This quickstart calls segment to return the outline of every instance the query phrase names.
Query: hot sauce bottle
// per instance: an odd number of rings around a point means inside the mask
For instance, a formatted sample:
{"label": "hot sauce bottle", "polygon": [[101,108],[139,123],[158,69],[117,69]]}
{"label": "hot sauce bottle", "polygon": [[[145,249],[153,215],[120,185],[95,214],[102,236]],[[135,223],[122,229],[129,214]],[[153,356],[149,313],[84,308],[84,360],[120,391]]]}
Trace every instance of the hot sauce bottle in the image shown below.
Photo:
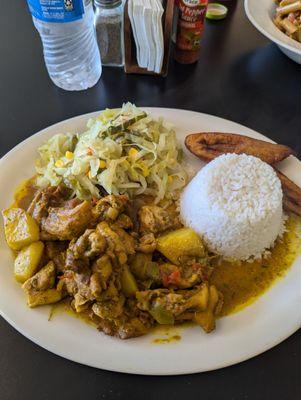
{"label": "hot sauce bottle", "polygon": [[188,64],[196,62],[199,58],[201,37],[203,33],[205,16],[208,3],[208,0],[176,0],[176,3],[178,11],[178,16],[176,41],[174,56],[175,60],[179,62],[179,63]]}

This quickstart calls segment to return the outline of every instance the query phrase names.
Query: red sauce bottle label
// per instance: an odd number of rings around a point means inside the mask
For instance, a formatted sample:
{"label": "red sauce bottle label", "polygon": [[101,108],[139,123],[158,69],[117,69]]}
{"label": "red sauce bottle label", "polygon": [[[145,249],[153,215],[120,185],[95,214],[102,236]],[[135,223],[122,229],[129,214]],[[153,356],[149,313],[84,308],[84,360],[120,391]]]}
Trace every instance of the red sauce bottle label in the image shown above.
{"label": "red sauce bottle label", "polygon": [[[198,57],[198,53],[200,46],[200,42],[204,28],[204,23],[205,15],[208,3],[208,0],[177,0],[177,5],[179,13],[178,20],[177,28],[177,32],[176,49],[180,50],[180,53],[178,50],[178,55],[177,59],[181,62],[180,57],[181,50],[186,52],[187,51],[191,51],[191,62],[195,61]],[[187,53],[185,57],[189,63],[189,57]]]}

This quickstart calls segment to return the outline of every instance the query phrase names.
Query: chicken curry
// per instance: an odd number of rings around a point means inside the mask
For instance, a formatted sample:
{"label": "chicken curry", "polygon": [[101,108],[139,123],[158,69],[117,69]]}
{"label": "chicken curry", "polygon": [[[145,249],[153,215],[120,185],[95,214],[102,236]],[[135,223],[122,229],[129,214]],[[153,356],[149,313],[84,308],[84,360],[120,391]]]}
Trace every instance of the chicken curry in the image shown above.
{"label": "chicken curry", "polygon": [[[170,200],[154,205],[152,197],[140,196],[131,201],[126,195],[104,195],[100,200],[82,201],[70,197],[70,191],[63,185],[38,189],[33,178],[20,187],[15,196],[13,207],[3,211],[6,238],[9,246],[16,252],[14,270],[15,278],[22,283],[29,307],[58,303],[68,297],[72,308],[77,314],[83,314],[104,333],[124,339],[144,335],[156,324],[170,325],[193,321],[209,332],[213,330],[217,316],[226,315],[259,296],[280,275],[291,265],[297,245],[297,236],[287,232],[282,242],[277,244],[271,257],[266,260],[249,263],[227,263],[208,252],[201,240],[191,229],[185,228],[181,224],[175,202]],[[293,233],[297,223],[290,220],[289,224]]]}
{"label": "chicken curry", "polygon": [[212,271],[211,258],[199,237],[190,229],[182,227],[174,201],[166,201],[156,206],[150,197],[141,197],[131,200],[125,195],[104,195],[100,200],[82,201],[75,198],[70,199],[70,191],[63,185],[41,189],[34,188],[34,181],[30,181],[18,191],[14,206],[3,211],[5,232],[8,245],[17,252],[14,269],[16,279],[23,284],[29,307],[56,303],[68,296],[71,300],[71,306],[78,313],[85,312],[99,329],[107,334],[124,339],[144,334],[155,324],[174,324],[186,321],[195,321],[208,333],[215,327],[215,318],[222,308],[222,294],[209,282]]}

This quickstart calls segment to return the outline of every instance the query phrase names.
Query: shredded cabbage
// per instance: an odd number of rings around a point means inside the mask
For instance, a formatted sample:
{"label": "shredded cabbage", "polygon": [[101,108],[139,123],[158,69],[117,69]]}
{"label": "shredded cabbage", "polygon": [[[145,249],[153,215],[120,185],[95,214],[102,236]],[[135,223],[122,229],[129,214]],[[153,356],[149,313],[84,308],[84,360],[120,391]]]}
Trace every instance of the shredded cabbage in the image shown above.
{"label": "shredded cabbage", "polygon": [[86,132],[75,134],[58,134],[54,136],[38,149],[39,157],[36,162],[37,180],[39,186],[56,185],[63,183],[72,190],[74,195],[81,199],[100,198],[102,187],[108,194],[122,194],[126,193],[131,197],[142,194],[154,196],[156,203],[165,198],[174,198],[179,191],[185,186],[187,179],[186,173],[181,164],[182,153],[177,144],[175,133],[171,126],[163,121],[163,119],[155,120],[138,108],[130,103],[125,103],[121,109],[105,109],[97,118],[88,120]]}

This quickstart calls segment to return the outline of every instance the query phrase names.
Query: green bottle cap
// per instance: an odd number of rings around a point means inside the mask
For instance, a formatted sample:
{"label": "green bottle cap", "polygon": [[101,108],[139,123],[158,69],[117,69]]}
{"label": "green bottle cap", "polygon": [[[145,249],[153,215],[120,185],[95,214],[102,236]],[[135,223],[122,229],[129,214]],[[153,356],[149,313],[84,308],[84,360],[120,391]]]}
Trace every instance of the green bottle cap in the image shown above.
{"label": "green bottle cap", "polygon": [[228,11],[227,7],[219,3],[210,3],[207,8],[206,15],[206,17],[207,19],[216,20],[224,19],[227,15]]}

